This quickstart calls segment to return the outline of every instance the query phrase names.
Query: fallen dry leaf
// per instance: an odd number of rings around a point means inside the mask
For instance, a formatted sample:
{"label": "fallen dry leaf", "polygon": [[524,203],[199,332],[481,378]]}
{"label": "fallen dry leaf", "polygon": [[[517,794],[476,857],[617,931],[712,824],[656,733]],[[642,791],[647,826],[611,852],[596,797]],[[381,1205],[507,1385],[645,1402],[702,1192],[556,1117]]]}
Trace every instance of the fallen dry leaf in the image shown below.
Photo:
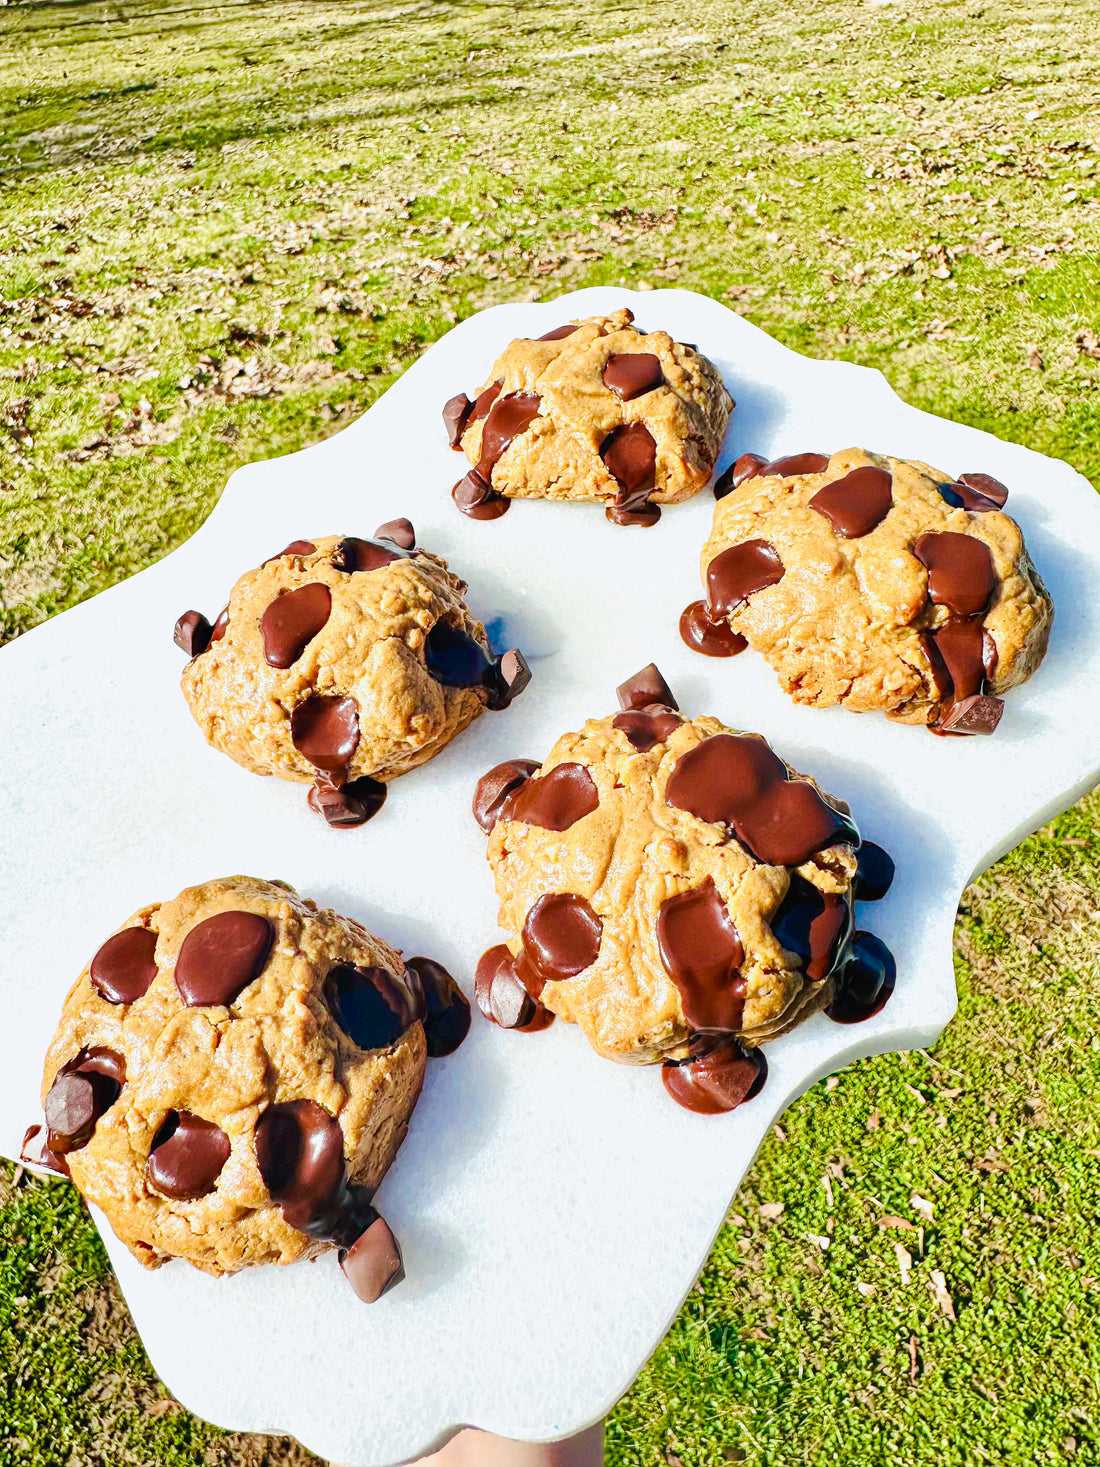
{"label": "fallen dry leaf", "polygon": [[909,1285],[913,1260],[911,1253],[899,1242],[895,1242],[895,1249],[902,1285]]}
{"label": "fallen dry leaf", "polygon": [[881,1229],[892,1229],[912,1231],[916,1231],[915,1226],[907,1220],[897,1215],[887,1214],[878,1220],[878,1227]]}
{"label": "fallen dry leaf", "polygon": [[856,1286],[858,1292],[865,1298],[873,1297],[877,1291],[875,1285],[867,1282],[857,1281]]}
{"label": "fallen dry leaf", "polygon": [[924,1198],[914,1191],[910,1198],[910,1204],[914,1209],[924,1220],[929,1222],[933,1221],[934,1204],[929,1200]]}
{"label": "fallen dry leaf", "polygon": [[944,1273],[939,1270],[931,1270],[930,1275],[930,1281],[934,1296],[939,1307],[944,1315],[954,1322],[957,1318],[953,1302],[947,1287]]}
{"label": "fallen dry leaf", "polygon": [[773,1221],[779,1218],[785,1210],[785,1205],[781,1202],[768,1202],[760,1205],[758,1211],[761,1217],[768,1221]]}

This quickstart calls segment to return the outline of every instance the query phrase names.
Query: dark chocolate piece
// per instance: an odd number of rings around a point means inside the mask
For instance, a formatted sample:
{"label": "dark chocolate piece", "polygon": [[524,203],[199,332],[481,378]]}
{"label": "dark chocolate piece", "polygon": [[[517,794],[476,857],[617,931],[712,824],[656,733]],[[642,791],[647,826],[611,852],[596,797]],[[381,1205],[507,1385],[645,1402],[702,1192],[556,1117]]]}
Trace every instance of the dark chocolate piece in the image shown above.
{"label": "dark chocolate piece", "polygon": [[996,511],[1003,507],[1008,497],[1008,490],[1002,483],[991,476],[979,473],[961,475],[958,480],[937,485],[942,498],[953,508],[961,508],[977,513]]}
{"label": "dark chocolate piece", "polygon": [[865,841],[860,845],[857,855],[857,869],[853,889],[853,896],[856,901],[871,902],[882,900],[892,884],[895,872],[895,863],[890,855],[876,843]]}
{"label": "dark chocolate piece", "polygon": [[710,657],[728,657],[737,655],[748,647],[747,638],[732,630],[723,615],[714,620],[709,615],[707,604],[704,600],[699,600],[686,607],[680,618],[679,627],[681,639],[694,650]]}
{"label": "dark chocolate piece", "polygon": [[181,944],[175,967],[175,982],[180,995],[189,1006],[229,1006],[264,970],[275,939],[275,925],[268,917],[259,914],[236,910],[218,913],[192,927]]}
{"label": "dark chocolate piece", "polygon": [[452,1054],[464,1040],[470,1028],[471,1014],[469,1002],[453,978],[441,964],[424,957],[412,957],[406,960],[406,968],[417,983],[423,1002],[423,1023],[429,1057],[436,1058]]}
{"label": "dark chocolate piece", "polygon": [[475,820],[486,833],[490,833],[497,820],[502,817],[510,796],[520,788],[540,766],[536,760],[514,759],[499,764],[487,772],[479,781],[473,798],[472,807]]}
{"label": "dark chocolate piece", "polygon": [[46,1144],[51,1152],[60,1155],[82,1148],[90,1140],[98,1121],[115,1102],[125,1081],[125,1063],[120,1055],[105,1046],[85,1047],[58,1070],[43,1106],[47,1128]]}
{"label": "dark chocolate piece", "polygon": [[750,596],[779,582],[785,573],[781,559],[773,546],[763,539],[754,539],[730,547],[720,553],[708,565],[706,576],[708,589],[707,610],[712,621],[727,616],[747,601]]}
{"label": "dark chocolate piece", "polygon": [[769,924],[780,946],[799,955],[806,978],[819,983],[832,972],[845,953],[852,926],[851,911],[847,900],[839,894],[822,892],[796,873],[791,873],[789,888]]}
{"label": "dark chocolate piece", "polygon": [[328,775],[333,783],[342,783],[359,741],[359,708],[354,698],[313,693],[291,711],[291,736],[294,747],[316,768]]}
{"label": "dark chocolate piece", "polygon": [[542,335],[537,339],[541,341],[546,341],[550,342],[564,339],[573,334],[579,329],[577,324],[572,323],[568,323]]}
{"label": "dark chocolate piece", "polygon": [[345,1188],[343,1136],[339,1123],[318,1104],[309,1100],[297,1100],[271,1105],[260,1117],[255,1129],[256,1158],[261,1177],[273,1201],[279,1205],[286,1221],[293,1227],[316,1236],[331,1235],[334,1214],[338,1213]]}
{"label": "dark chocolate piece", "polygon": [[603,383],[623,401],[630,401],[653,390],[664,382],[660,360],[656,355],[648,353],[621,353],[610,355],[602,375]]}
{"label": "dark chocolate piece", "polygon": [[355,537],[346,537],[334,550],[332,562],[336,569],[349,573],[374,571],[403,558],[407,558],[408,552],[392,541],[380,539],[368,540]]}
{"label": "dark chocolate piece", "polygon": [[928,595],[934,604],[943,605],[956,616],[964,617],[979,615],[985,611],[997,585],[997,578],[989,548],[984,542],[972,536],[954,532],[924,533],[915,543],[912,554],[928,568]]}
{"label": "dark chocolate piece", "polygon": [[660,704],[671,710],[678,710],[679,705],[655,663],[651,662],[622,683],[615,691],[620,707],[623,711],[648,707],[653,704]]}
{"label": "dark chocolate piece", "polygon": [[655,486],[656,444],[651,433],[642,423],[636,422],[617,428],[604,439],[600,448],[600,455],[609,471],[617,480],[619,488],[614,505],[609,507],[608,514],[617,523],[654,524],[660,513],[659,507],[648,503],[648,496]]}
{"label": "dark chocolate piece", "polygon": [[70,1177],[69,1167],[63,1155],[52,1152],[47,1143],[48,1132],[44,1126],[36,1124],[29,1126],[24,1135],[20,1153],[20,1160],[31,1166],[48,1170],[66,1179]]}
{"label": "dark chocolate piece", "polygon": [[592,965],[598,957],[603,927],[602,920],[583,896],[571,892],[541,895],[528,912],[521,934],[525,959],[537,976],[545,982],[572,978]]}
{"label": "dark chocolate piece", "polygon": [[657,744],[667,741],[684,720],[678,714],[662,704],[654,704],[648,707],[636,708],[617,714],[613,720],[613,727],[622,732],[637,751],[647,752]]}
{"label": "dark chocolate piece", "polygon": [[761,477],[790,477],[827,471],[830,460],[828,455],[812,452],[805,452],[799,454],[784,456],[766,463],[760,472]]}
{"label": "dark chocolate piece", "polygon": [[368,776],[363,776],[342,785],[336,785],[323,778],[315,780],[307,795],[307,803],[310,809],[322,816],[330,826],[337,829],[356,828],[366,823],[378,813],[385,802],[388,790],[387,785]]}
{"label": "dark chocolate piece", "polygon": [[175,624],[173,641],[189,658],[193,658],[205,651],[210,642],[213,628],[205,616],[193,609],[182,614]]}
{"label": "dark chocolate piece", "polygon": [[721,475],[715,483],[713,491],[716,501],[724,498],[742,483],[751,478],[762,474],[767,461],[760,455],[748,452],[739,456]]}
{"label": "dark chocolate piece", "polygon": [[170,1110],[154,1138],[153,1147],[146,1165],[146,1180],[155,1191],[177,1200],[190,1200],[206,1195],[213,1190],[231,1151],[229,1137],[218,1126],[187,1111]]}
{"label": "dark chocolate piece", "polygon": [[943,665],[942,670],[949,681],[953,701],[957,702],[984,691],[986,680],[985,635],[980,616],[967,619],[953,618],[938,629],[927,634]]}
{"label": "dark chocolate piece", "polygon": [[1003,713],[1003,699],[989,695],[973,695],[951,705],[935,728],[935,732],[946,734],[987,735],[994,733]]}
{"label": "dark chocolate piece", "polygon": [[219,641],[224,637],[229,623],[229,608],[227,604],[219,614],[213,625],[210,636],[210,644]]}
{"label": "dark chocolate piece", "polygon": [[99,948],[90,964],[90,981],[101,997],[114,1004],[130,1004],[144,996],[157,974],[155,955],[157,934],[145,928],[131,927],[116,933]]}
{"label": "dark chocolate piece", "polygon": [[340,1250],[338,1257],[339,1265],[357,1297],[363,1302],[372,1303],[405,1279],[405,1273],[400,1248],[389,1226],[381,1216],[375,1213],[367,1228],[349,1248]]}
{"label": "dark chocolate piece", "polygon": [[498,711],[504,708],[527,687],[531,677],[529,666],[518,649],[510,649],[497,661],[493,660],[478,641],[462,629],[440,619],[430,630],[425,640],[424,649],[426,668],[444,686],[481,688],[486,694],[486,703],[491,710]]}
{"label": "dark chocolate piece", "polygon": [[889,471],[873,466],[862,466],[825,485],[809,500],[809,507],[825,517],[838,535],[850,539],[861,538],[871,532],[886,516],[892,507],[892,476]]}
{"label": "dark chocolate piece", "polygon": [[377,966],[364,967],[343,963],[333,967],[326,976],[323,988],[325,1000],[337,1024],[359,1049],[368,1050],[388,1048],[398,1040],[418,1015],[419,1001],[404,984],[385,969]]}
{"label": "dark chocolate piece", "polygon": [[759,1048],[746,1049],[736,1038],[724,1038],[707,1046],[692,1046],[693,1052],[683,1061],[666,1061],[662,1066],[662,1080],[669,1095],[684,1108],[699,1114],[725,1113],[754,1098],[763,1088],[767,1075],[767,1060]]}
{"label": "dark chocolate piece", "polygon": [[487,707],[492,711],[500,711],[506,708],[526,689],[532,678],[531,670],[522,653],[517,649],[510,649],[503,654],[494,668],[488,691]]}
{"label": "dark chocolate piece", "polygon": [[835,1022],[846,1024],[855,1023],[871,1018],[883,1008],[893,992],[896,979],[896,965],[893,955],[883,942],[871,933],[860,931],[855,934],[848,959],[837,982],[835,996],[825,1011]]}
{"label": "dark chocolate piece", "polygon": [[473,410],[473,404],[465,393],[458,393],[446,402],[443,409],[443,420],[450,448],[458,450],[461,446],[461,439]]}
{"label": "dark chocolate piece", "polygon": [[466,515],[477,520],[490,520],[501,517],[509,509],[511,500],[495,491],[476,469],[472,469],[452,488],[452,498],[457,507]]}
{"label": "dark chocolate piece", "polygon": [[746,986],[740,967],[744,957],[742,942],[724,901],[710,876],[700,886],[673,896],[662,902],[657,915],[657,942],[663,966],[679,990],[683,1015],[693,1029],[731,1031],[741,1028]]}
{"label": "dark chocolate piece", "polygon": [[331,594],[327,586],[318,581],[281,594],[267,606],[261,618],[261,630],[264,642],[265,658],[269,665],[279,669],[289,669],[302,654],[309,643],[325,626],[331,613]]}
{"label": "dark chocolate piece", "polygon": [[414,528],[410,520],[405,517],[399,517],[381,524],[375,531],[373,539],[389,541],[400,549],[408,551],[412,551],[415,547],[416,540]]}
{"label": "dark chocolate piece", "polygon": [[518,975],[515,959],[503,943],[484,952],[478,963],[475,978],[475,997],[479,1008],[485,1017],[500,1027],[508,1029],[523,1029],[532,1024],[541,1005],[528,991]]}
{"label": "dark chocolate piece", "polygon": [[599,802],[598,789],[588,769],[583,764],[570,762],[557,765],[539,777],[529,779],[518,788],[509,801],[508,819],[557,832],[568,829],[579,820],[597,809]]}
{"label": "dark chocolate piece", "polygon": [[316,546],[311,540],[300,539],[292,542],[274,556],[269,557],[261,564],[265,565],[287,556],[303,557],[315,552]]}

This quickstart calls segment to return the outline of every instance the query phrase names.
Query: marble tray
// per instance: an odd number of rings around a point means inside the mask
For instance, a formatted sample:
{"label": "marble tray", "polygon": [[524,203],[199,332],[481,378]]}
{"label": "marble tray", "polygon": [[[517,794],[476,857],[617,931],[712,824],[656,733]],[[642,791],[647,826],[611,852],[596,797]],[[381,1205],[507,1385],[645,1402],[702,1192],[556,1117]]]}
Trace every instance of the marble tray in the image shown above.
{"label": "marble tray", "polygon": [[[959,895],[972,876],[1100,779],[1100,499],[1068,466],[904,406],[875,371],[799,357],[718,303],[687,292],[597,288],[544,304],[500,306],[464,322],[433,347],[353,426],[304,452],[240,469],[202,530],[157,565],[20,638],[0,652],[0,864],[7,894],[0,992],[10,1044],[0,1074],[0,1150],[15,1158],[25,1126],[37,1118],[40,1063],[67,988],[99,943],[133,908],[206,877],[237,872],[276,877],[362,921],[407,951],[436,955],[471,989],[476,957],[499,937],[483,838],[467,812],[476,777],[506,756],[542,757],[558,733],[615,708],[615,684],[654,658],[686,709],[764,732],[781,754],[850,802],[865,836],[890,848],[899,869],[890,897],[861,918],[895,950],[899,976],[892,1002],[872,1021],[848,1029],[819,1016],[769,1047],[770,1080],[757,1100],[728,1116],[701,1119],[668,1101],[657,1073],[600,1062],[571,1027],[523,1037],[477,1021],[463,1049],[430,1067],[425,1093],[378,1203],[403,1243],[408,1281],[372,1308],[357,1302],[330,1255],[310,1267],[258,1269],[218,1282],[177,1263],[146,1274],[104,1228],[106,1244],[153,1364],[183,1404],[224,1427],[290,1432],[321,1455],[349,1464],[392,1464],[432,1448],[465,1422],[526,1440],[566,1437],[602,1416],[628,1387],[676,1315],[768,1126],[808,1085],[865,1054],[932,1043],[956,1008],[950,940]],[[680,644],[677,615],[698,593],[697,558],[714,506],[707,491],[645,531],[608,525],[601,507],[522,502],[492,524],[464,519],[448,497],[461,463],[445,446],[438,410],[452,392],[477,386],[505,341],[628,303],[640,321],[696,343],[720,365],[737,403],[721,464],[749,448],[769,454],[861,445],[1001,478],[1058,608],[1049,656],[1032,682],[1011,695],[995,738],[944,740],[873,717],[795,708],[756,654],[711,663]],[[508,713],[488,714],[431,764],[397,781],[380,816],[358,832],[332,831],[306,811],[303,787],[256,779],[205,746],[183,705],[171,625],[185,607],[216,613],[236,575],[295,538],[332,533],[364,534],[400,514],[470,582],[473,609],[532,655],[536,681]]]}

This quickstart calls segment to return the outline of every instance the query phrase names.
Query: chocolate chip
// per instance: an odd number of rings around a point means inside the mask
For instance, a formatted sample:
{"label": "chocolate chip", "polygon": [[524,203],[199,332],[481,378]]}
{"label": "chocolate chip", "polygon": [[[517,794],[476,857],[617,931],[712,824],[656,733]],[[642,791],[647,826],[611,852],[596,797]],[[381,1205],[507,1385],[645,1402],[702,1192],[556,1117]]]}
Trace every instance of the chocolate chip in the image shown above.
{"label": "chocolate chip", "polygon": [[848,837],[846,823],[821,797],[808,781],[789,779],[784,765],[762,739],[724,734],[708,738],[680,757],[666,785],[666,802],[705,821],[727,825],[755,858],[765,864],[799,866],[817,851]]}
{"label": "chocolate chip", "polygon": [[681,1106],[700,1115],[725,1113],[754,1098],[765,1085],[768,1067],[765,1056],[759,1048],[747,1049],[734,1038],[721,1038],[692,1053],[683,1061],[666,1061],[662,1066],[662,1079],[667,1092]]}
{"label": "chocolate chip", "polygon": [[853,889],[854,900],[869,902],[881,900],[890,888],[895,874],[895,863],[885,849],[875,843],[865,841],[860,845],[857,855],[857,869]]}
{"label": "chocolate chip", "polygon": [[125,1080],[125,1065],[121,1056],[107,1047],[94,1046],[80,1049],[77,1055],[58,1070],[43,1106],[48,1131],[47,1144],[50,1151],[58,1155],[82,1148],[91,1138],[98,1121],[116,1101]]}
{"label": "chocolate chip", "polygon": [[20,1160],[31,1166],[46,1169],[66,1178],[70,1177],[69,1167],[63,1156],[51,1151],[47,1143],[47,1131],[43,1126],[35,1124],[29,1127],[25,1133],[20,1152]]}
{"label": "chocolate chip", "polygon": [[266,660],[270,666],[285,670],[292,666],[302,654],[309,643],[325,626],[331,613],[331,593],[325,584],[315,582],[280,594],[266,607],[260,622]]}
{"label": "chocolate chip", "polygon": [[622,400],[630,401],[655,389],[664,382],[661,362],[657,356],[649,353],[621,353],[610,355],[602,375],[603,383]]}
{"label": "chocolate chip", "polygon": [[320,814],[332,828],[356,828],[366,823],[377,814],[385,802],[388,786],[366,775],[357,779],[341,785],[335,785],[324,779],[316,779],[307,794],[307,803],[310,809]]}
{"label": "chocolate chip", "polygon": [[313,694],[294,708],[291,714],[291,736],[295,749],[317,768],[332,777],[333,783],[342,782],[359,742],[359,708],[354,698],[335,695]]}
{"label": "chocolate chip", "polygon": [[762,477],[790,477],[827,471],[830,461],[828,455],[812,452],[806,452],[799,454],[786,456],[767,462],[760,472]]}
{"label": "chocolate chip", "polygon": [[578,328],[577,324],[570,323],[559,327],[537,338],[538,340],[551,342],[564,339],[575,333]]}
{"label": "chocolate chip", "polygon": [[[540,1012],[548,1012],[530,993],[518,974],[516,962],[506,945],[500,944],[486,951],[478,963],[475,976],[475,997],[479,1008],[484,1016],[500,1028],[521,1030],[546,1027],[539,1020]],[[534,985],[541,992],[542,981],[532,974]]]}
{"label": "chocolate chip", "polygon": [[537,976],[545,982],[569,979],[590,967],[598,958],[603,928],[602,920],[583,896],[571,893],[541,895],[528,912],[521,934],[525,957]]}
{"label": "chocolate chip", "polygon": [[135,1002],[145,994],[157,975],[155,956],[157,934],[143,927],[132,927],[115,934],[98,949],[90,964],[90,981],[100,996],[114,1004],[127,1004]]}
{"label": "chocolate chip", "polygon": [[515,393],[502,396],[494,401],[485,420],[476,471],[482,480],[491,485],[494,468],[515,438],[524,433],[540,414],[541,400],[538,395]]}
{"label": "chocolate chip", "polygon": [[678,989],[685,1019],[694,1029],[737,1030],[741,1025],[747,984],[740,970],[745,953],[738,931],[724,901],[710,876],[700,886],[665,899],[659,909],[657,919],[657,942],[663,966]]}
{"label": "chocolate chip", "polygon": [[915,543],[912,554],[928,568],[928,594],[934,604],[946,606],[955,615],[965,617],[979,614],[985,611],[997,585],[997,579],[990,550],[984,542],[972,536],[953,532],[925,533]]}
{"label": "chocolate chip", "polygon": [[837,535],[854,540],[867,535],[885,518],[892,506],[892,475],[886,470],[873,466],[862,466],[827,484],[810,499],[808,506],[828,520]]}
{"label": "chocolate chip", "polygon": [[196,1199],[213,1191],[218,1178],[230,1154],[230,1141],[225,1132],[215,1124],[187,1111],[170,1110],[154,1138],[153,1147],[146,1166],[146,1180],[155,1191],[177,1200]]}
{"label": "chocolate chip", "polygon": [[457,507],[466,515],[477,520],[490,520],[501,517],[510,508],[510,500],[493,490],[491,485],[473,468],[468,474],[452,488],[452,498]]}
{"label": "chocolate chip", "polygon": [[536,760],[512,759],[496,765],[479,780],[473,799],[472,806],[474,818],[486,833],[490,833],[497,820],[501,818],[510,796],[522,786],[540,766]]}
{"label": "chocolate chip", "polygon": [[503,654],[493,670],[493,676],[489,684],[487,706],[492,711],[500,711],[508,707],[528,686],[532,677],[531,669],[519,649],[510,649]]}
{"label": "chocolate chip", "polygon": [[715,483],[713,491],[715,500],[723,499],[742,483],[763,473],[767,461],[760,455],[748,452],[739,456],[721,475]]}
{"label": "chocolate chip", "polygon": [[315,552],[316,548],[315,544],[308,540],[300,539],[292,542],[275,555],[270,557],[261,564],[266,565],[274,561],[289,556],[300,558]]}
{"label": "chocolate chip", "polygon": [[210,644],[219,641],[224,637],[229,623],[229,608],[227,604],[219,614],[213,625],[210,636]]}
{"label": "chocolate chip", "polygon": [[415,1010],[412,998],[403,984],[385,969],[376,966],[364,967],[343,963],[333,967],[326,976],[323,989],[325,1000],[339,1027],[361,1050],[387,1049],[396,1042],[414,1020]]}
{"label": "chocolate chip", "polygon": [[458,393],[447,401],[443,409],[443,421],[450,447],[457,450],[461,449],[461,439],[472,413],[473,405],[465,393]]}
{"label": "chocolate chip", "polygon": [[507,819],[557,832],[567,830],[580,819],[596,810],[599,804],[599,793],[589,771],[583,764],[570,762],[555,766],[539,777],[526,780],[510,799]]}
{"label": "chocolate chip", "polygon": [[470,1028],[471,1014],[469,1002],[451,975],[439,963],[424,957],[413,957],[406,960],[406,967],[416,979],[423,1000],[424,1012],[423,1023],[429,1057],[435,1058],[449,1055],[457,1049],[465,1038]]}
{"label": "chocolate chip", "polygon": [[953,704],[941,719],[935,731],[947,734],[988,735],[995,731],[1003,713],[1003,699],[988,695],[973,695]]}
{"label": "chocolate chip", "polygon": [[837,893],[824,893],[796,873],[792,873],[786,894],[770,921],[773,934],[781,946],[799,956],[806,978],[818,983],[829,975],[845,952],[852,924],[850,907],[846,899]]}
{"label": "chocolate chip", "polygon": [[728,657],[737,655],[748,647],[747,638],[733,631],[724,617],[711,619],[705,600],[699,600],[690,604],[681,615],[679,626],[680,635],[685,644],[694,650],[710,657]]}
{"label": "chocolate chip", "polygon": [[184,1002],[190,1006],[229,1006],[264,970],[275,939],[275,925],[266,916],[244,911],[225,911],[208,918],[192,927],[183,940],[176,962],[175,984]]}
{"label": "chocolate chip", "polygon": [[937,485],[941,495],[948,504],[955,508],[963,508],[972,512],[988,512],[1002,509],[1007,499],[1009,491],[1005,485],[991,476],[980,473],[968,473],[960,476],[958,480]]}
{"label": "chocolate chip", "polygon": [[339,1265],[357,1297],[363,1302],[372,1303],[405,1279],[405,1274],[400,1248],[390,1228],[382,1217],[375,1214],[373,1220],[352,1246],[339,1252]]}
{"label": "chocolate chip", "polygon": [[619,499],[622,503],[643,491],[649,492],[655,486],[656,442],[644,424],[636,422],[617,428],[604,439],[600,448],[600,457],[620,485]]}
{"label": "chocolate chip", "polygon": [[707,610],[712,620],[729,615],[747,601],[750,596],[779,582],[786,571],[774,546],[762,539],[753,539],[727,548],[712,560],[707,569]]}
{"label": "chocolate chip", "polygon": [[410,520],[404,517],[398,517],[379,526],[376,530],[374,536],[375,540],[388,540],[401,549],[412,551],[415,547],[416,540],[414,528]]}
{"label": "chocolate chip", "polygon": [[678,703],[655,663],[651,662],[622,683],[615,691],[620,707],[623,711],[647,707],[653,704],[661,704],[672,710],[678,710]]}
{"label": "chocolate chip", "polygon": [[175,623],[174,634],[174,642],[189,658],[193,658],[205,651],[210,642],[213,628],[205,616],[193,609],[182,614]]}
{"label": "chocolate chip", "polygon": [[683,721],[678,714],[659,704],[654,704],[647,708],[634,709],[615,715],[612,726],[623,733],[634,748],[639,752],[647,752],[658,744],[666,742]]}
{"label": "chocolate chip", "polygon": [[299,1230],[315,1234],[328,1229],[339,1203],[344,1180],[343,1135],[339,1123],[318,1104],[310,1100],[297,1100],[271,1105],[260,1117],[255,1130],[255,1145],[258,1170],[272,1200],[279,1205],[287,1222]]}
{"label": "chocolate chip", "polygon": [[855,934],[850,953],[838,981],[834,998],[824,1012],[837,1023],[850,1024],[870,1019],[883,1008],[893,992],[896,979],[896,965],[893,955],[883,942],[872,934],[861,931]]}
{"label": "chocolate chip", "polygon": [[333,554],[332,563],[335,568],[348,573],[372,571],[383,567],[395,561],[406,557],[406,552],[394,543],[377,540],[366,540],[355,537],[346,537],[336,548]]}
{"label": "chocolate chip", "polygon": [[959,476],[959,482],[995,503],[999,507],[1003,506],[1007,500],[1009,490],[1002,482],[990,475],[980,473],[965,473]]}

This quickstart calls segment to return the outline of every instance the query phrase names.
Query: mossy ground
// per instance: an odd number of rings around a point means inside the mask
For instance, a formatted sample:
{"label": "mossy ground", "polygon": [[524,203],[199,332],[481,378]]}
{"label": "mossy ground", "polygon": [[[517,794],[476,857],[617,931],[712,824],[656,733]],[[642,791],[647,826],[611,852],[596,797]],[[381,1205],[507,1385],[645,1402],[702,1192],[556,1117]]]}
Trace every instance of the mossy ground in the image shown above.
{"label": "mossy ground", "polygon": [[[555,0],[542,4],[249,0],[212,3],[10,3],[0,8],[0,636],[10,636],[159,557],[198,526],[237,463],[298,447],[348,422],[456,319],[497,300],[548,297],[584,284],[686,285],[727,301],[794,348],[878,366],[909,401],[1066,458],[1100,484],[1100,0],[800,0],[701,0],[679,10],[654,0]],[[806,1095],[768,1138],[690,1303],[610,1425],[610,1461],[619,1465],[1100,1463],[1100,1121],[1098,1114],[1100,799],[1094,795],[1010,855],[968,892],[957,929],[961,1012],[933,1053],[868,1060]],[[0,1464],[308,1463],[295,1445],[217,1433],[165,1400],[114,1291],[104,1254],[72,1191],[6,1170],[0,1180]]]}

